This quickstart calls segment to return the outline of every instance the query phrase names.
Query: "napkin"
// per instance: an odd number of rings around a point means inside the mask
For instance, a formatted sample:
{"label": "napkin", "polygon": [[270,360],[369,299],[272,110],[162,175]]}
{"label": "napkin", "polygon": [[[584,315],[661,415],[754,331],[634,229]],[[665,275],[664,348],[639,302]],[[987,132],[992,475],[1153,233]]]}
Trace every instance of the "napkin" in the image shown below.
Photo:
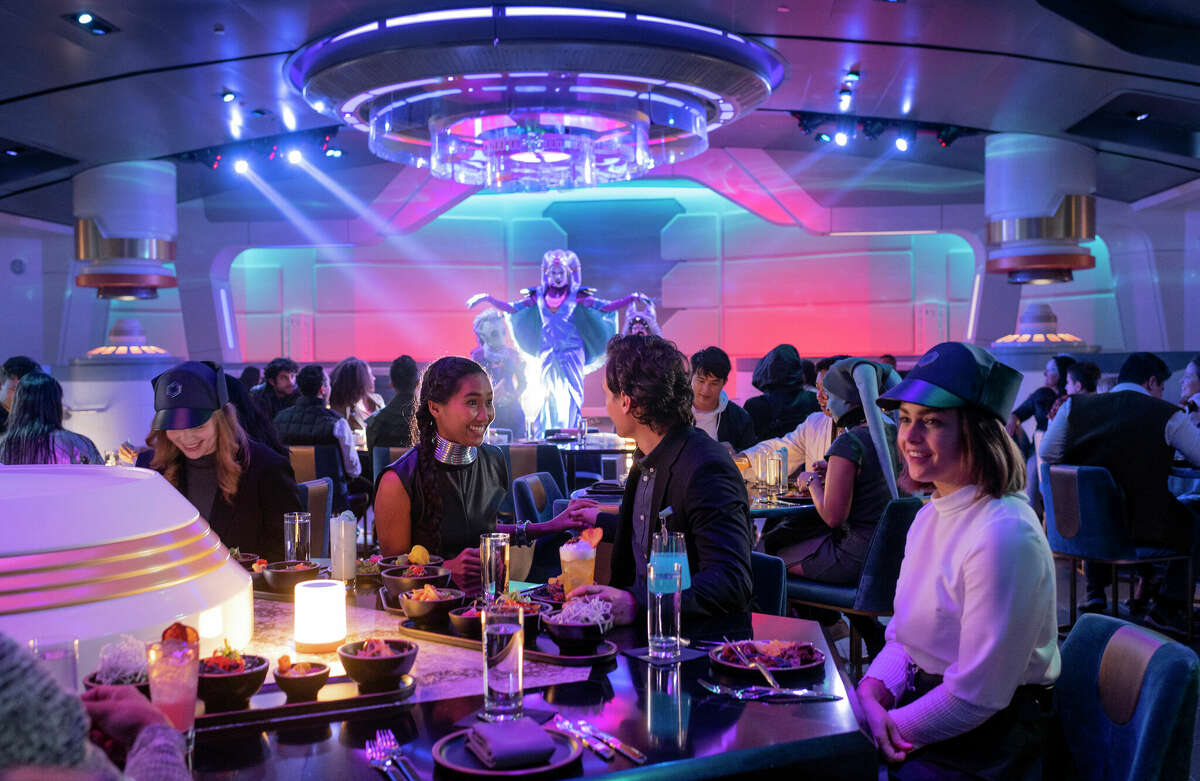
{"label": "napkin", "polygon": [[512,721],[476,725],[472,728],[467,740],[466,747],[480,762],[490,769],[499,770],[533,767],[547,762],[555,750],[554,740],[534,721],[526,716]]}

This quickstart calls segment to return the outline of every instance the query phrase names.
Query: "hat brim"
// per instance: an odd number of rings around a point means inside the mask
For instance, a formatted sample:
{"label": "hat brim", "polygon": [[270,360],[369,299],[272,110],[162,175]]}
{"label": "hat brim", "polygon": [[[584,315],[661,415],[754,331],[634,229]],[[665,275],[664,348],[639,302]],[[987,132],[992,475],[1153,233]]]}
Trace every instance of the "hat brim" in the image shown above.
{"label": "hat brim", "polygon": [[172,408],[157,411],[152,422],[152,430],[178,430],[194,428],[202,425],[208,421],[215,410],[190,408]]}
{"label": "hat brim", "polygon": [[957,395],[921,379],[909,378],[903,380],[880,396],[876,402],[879,407],[886,410],[896,409],[903,401],[933,408],[954,408],[968,405],[968,401]]}

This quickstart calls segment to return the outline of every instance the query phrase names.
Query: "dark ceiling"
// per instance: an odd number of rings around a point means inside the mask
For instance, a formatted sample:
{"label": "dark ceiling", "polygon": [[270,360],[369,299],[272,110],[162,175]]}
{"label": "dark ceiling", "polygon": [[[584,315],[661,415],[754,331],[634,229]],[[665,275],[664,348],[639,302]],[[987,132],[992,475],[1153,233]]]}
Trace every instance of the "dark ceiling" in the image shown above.
{"label": "dark ceiling", "polygon": [[[869,0],[706,0],[690,3],[644,0],[620,4],[575,1],[561,5],[632,9],[710,24],[751,36],[779,50],[789,64],[789,76],[764,107],[711,137],[712,145],[765,148],[823,205],[876,205],[981,201],[984,138],[963,138],[946,150],[924,137],[905,156],[891,151],[890,141],[859,139],[843,150],[820,144],[800,132],[789,111],[835,112],[841,77],[852,66],[862,71],[851,112],[866,116],[960,125],[991,131],[1040,133],[1083,141],[1076,125],[1104,110],[1121,93],[1152,95],[1162,105],[1154,119],[1193,129],[1200,98],[1200,67],[1165,43],[1148,57],[1111,33],[1113,15],[1146,9],[1140,21],[1190,36],[1194,52],[1196,4],[1187,0],[1069,2],[1065,0],[909,0],[898,4]],[[43,0],[0,6],[0,138],[59,158],[55,167],[0,167],[0,210],[60,222],[71,221],[70,176],[88,167],[115,161],[155,158],[325,125],[286,85],[280,71],[287,54],[314,37],[380,15],[467,4],[328,0],[255,0],[187,3],[162,0],[96,0],[85,7],[121,29],[112,35],[93,36],[61,18],[86,6],[65,0]],[[1150,143],[1136,132],[1116,128],[1085,139],[1099,150],[1098,195],[1129,202],[1200,177],[1200,160],[1187,150]],[[226,210],[245,186],[230,172],[198,163],[179,164],[180,200],[211,196]],[[344,157],[321,164],[345,182],[364,176],[363,193],[377,186],[378,170],[361,134],[344,128],[337,138]],[[1076,21],[1078,6],[1099,9],[1086,27]],[[296,178],[281,167],[277,179],[282,188]],[[238,94],[231,105],[219,99],[223,88]],[[242,117],[240,129],[231,127],[232,110]]]}

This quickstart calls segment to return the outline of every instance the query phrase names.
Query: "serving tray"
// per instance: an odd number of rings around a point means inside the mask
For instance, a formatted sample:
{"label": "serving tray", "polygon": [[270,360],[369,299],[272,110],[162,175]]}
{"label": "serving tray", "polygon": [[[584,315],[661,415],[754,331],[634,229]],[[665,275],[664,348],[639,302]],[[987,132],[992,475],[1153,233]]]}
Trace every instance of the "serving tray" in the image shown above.
{"label": "serving tray", "polygon": [[[611,641],[603,640],[594,654],[579,656],[567,656],[558,652],[558,647],[551,638],[539,633],[536,639],[535,647],[525,646],[524,652],[526,660],[556,665],[577,667],[588,666],[612,660],[618,652],[617,646]],[[425,640],[478,651],[482,653],[482,640],[461,636],[455,633],[451,625],[436,629],[416,627],[411,620],[405,620],[400,623],[399,634],[412,639]]]}

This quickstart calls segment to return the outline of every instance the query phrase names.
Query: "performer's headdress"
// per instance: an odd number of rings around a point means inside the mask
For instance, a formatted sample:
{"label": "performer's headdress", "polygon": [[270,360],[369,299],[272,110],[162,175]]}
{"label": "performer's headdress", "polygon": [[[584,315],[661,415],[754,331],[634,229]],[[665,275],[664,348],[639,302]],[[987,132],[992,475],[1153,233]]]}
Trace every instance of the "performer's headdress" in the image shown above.
{"label": "performer's headdress", "polygon": [[562,249],[549,250],[543,255],[542,264],[542,275],[541,286],[543,290],[548,286],[548,272],[553,265],[560,265],[566,270],[569,281],[569,286],[572,292],[577,292],[581,286],[581,264],[577,255],[573,251]]}
{"label": "performer's headdress", "polygon": [[661,328],[657,322],[656,309],[653,301],[645,301],[641,299],[635,299],[625,308],[625,317],[622,329],[622,335],[633,333],[634,325],[643,325],[651,335],[661,336]]}

